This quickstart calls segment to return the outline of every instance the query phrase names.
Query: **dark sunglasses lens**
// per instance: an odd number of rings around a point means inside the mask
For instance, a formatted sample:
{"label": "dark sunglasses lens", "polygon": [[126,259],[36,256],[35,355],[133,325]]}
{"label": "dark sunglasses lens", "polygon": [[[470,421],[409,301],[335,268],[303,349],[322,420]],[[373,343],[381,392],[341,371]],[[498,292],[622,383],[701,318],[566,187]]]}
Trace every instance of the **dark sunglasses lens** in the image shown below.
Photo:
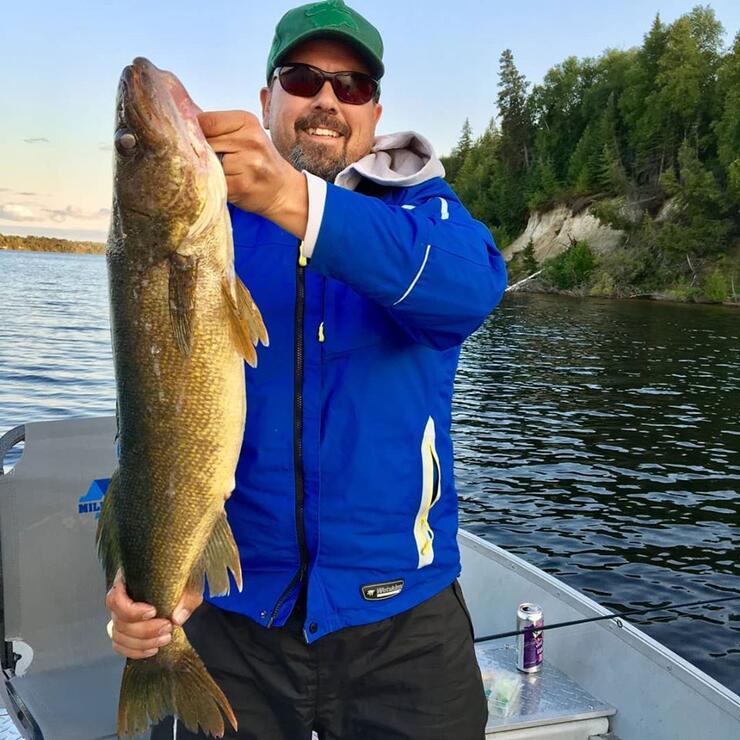
{"label": "dark sunglasses lens", "polygon": [[320,74],[309,67],[303,66],[295,66],[293,67],[286,67],[281,70],[279,74],[279,80],[284,90],[290,94],[302,97],[311,97],[315,95],[322,86],[323,80]]}
{"label": "dark sunglasses lens", "polygon": [[353,104],[362,104],[366,103],[374,96],[376,89],[376,83],[369,76],[359,73],[347,73],[338,75],[333,79],[333,87],[338,99],[344,103]]}

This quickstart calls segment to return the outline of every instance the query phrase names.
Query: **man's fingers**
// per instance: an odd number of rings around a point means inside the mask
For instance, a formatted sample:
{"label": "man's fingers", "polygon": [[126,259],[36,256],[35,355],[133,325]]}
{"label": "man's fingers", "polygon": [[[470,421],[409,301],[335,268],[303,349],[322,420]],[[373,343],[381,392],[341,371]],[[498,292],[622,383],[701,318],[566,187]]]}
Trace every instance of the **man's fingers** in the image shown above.
{"label": "man's fingers", "polygon": [[141,602],[134,602],[128,595],[125,588],[125,584],[117,577],[113,585],[106,595],[106,607],[120,620],[130,622],[136,622],[144,620],[151,619],[156,616],[156,610],[152,605]]}
{"label": "man's fingers", "polygon": [[202,593],[196,593],[186,590],[174,611],[172,617],[172,621],[175,625],[182,626],[187,619],[191,616],[192,612],[203,602],[203,597]]}
{"label": "man's fingers", "polygon": [[252,114],[242,110],[233,110],[229,111],[210,111],[204,112],[198,115],[198,121],[205,136],[209,139],[233,133],[246,126],[252,126],[259,123],[256,117]]}
{"label": "man's fingers", "polygon": [[115,631],[112,639],[113,643],[128,650],[135,651],[144,651],[153,649],[157,649],[170,642],[172,638],[171,633],[167,633],[147,639],[140,639],[128,636],[119,631]]}
{"label": "man's fingers", "polygon": [[114,641],[113,644],[113,650],[117,653],[125,657],[135,659],[141,659],[151,657],[158,652],[158,648],[154,648],[145,650],[130,649]]}
{"label": "man's fingers", "polygon": [[139,640],[152,640],[164,633],[171,633],[172,627],[170,620],[164,619],[154,619],[146,621],[132,622],[128,622],[117,619],[114,615],[113,624],[113,639],[116,640],[118,635],[124,635],[132,639]]}

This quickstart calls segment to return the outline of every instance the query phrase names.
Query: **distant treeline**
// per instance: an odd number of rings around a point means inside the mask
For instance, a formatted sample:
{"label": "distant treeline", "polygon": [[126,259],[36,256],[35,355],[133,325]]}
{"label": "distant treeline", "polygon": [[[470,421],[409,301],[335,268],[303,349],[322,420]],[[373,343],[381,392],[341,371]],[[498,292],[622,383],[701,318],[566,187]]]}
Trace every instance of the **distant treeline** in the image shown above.
{"label": "distant treeline", "polygon": [[104,254],[106,248],[104,243],[82,241],[74,241],[58,238],[38,236],[24,236],[4,235],[0,234],[0,250],[13,250],[43,252],[61,252],[95,254]]}
{"label": "distant treeline", "polygon": [[[688,292],[698,287],[705,275],[713,271],[715,283],[725,281],[728,298],[734,293],[740,257],[740,31],[729,48],[724,49],[724,29],[710,7],[698,6],[667,26],[657,15],[641,47],[627,50],[607,49],[599,58],[569,58],[547,71],[542,84],[531,87],[517,69],[510,49],[501,54],[497,102],[498,122],[493,117],[486,131],[474,141],[467,119],[456,147],[443,161],[451,183],[474,216],[487,224],[503,248],[522,232],[531,213],[588,198],[600,219],[626,232],[626,239],[614,266],[595,264],[592,276],[617,293],[624,287],[651,292],[682,284]],[[655,219],[668,200],[671,206]]]}

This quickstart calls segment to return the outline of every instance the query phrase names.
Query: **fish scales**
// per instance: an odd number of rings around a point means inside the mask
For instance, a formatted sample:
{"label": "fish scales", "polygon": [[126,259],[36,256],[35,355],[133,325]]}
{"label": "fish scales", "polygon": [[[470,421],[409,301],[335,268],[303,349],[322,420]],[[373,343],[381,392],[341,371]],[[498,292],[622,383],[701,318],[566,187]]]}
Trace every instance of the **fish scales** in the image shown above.
{"label": "fish scales", "polygon": [[[97,540],[109,584],[119,572],[132,599],[153,604],[159,617],[170,617],[186,590],[202,592],[206,573],[211,593],[226,592],[230,586],[227,568],[241,589],[241,572],[237,548],[225,515],[224,502],[234,488],[234,475],[242,439],[246,408],[243,360],[256,365],[255,344],[269,341],[259,311],[233,270],[233,247],[223,170],[196,123],[199,110],[175,76],[138,57],[122,74],[117,97],[114,196],[107,254],[111,313],[111,330],[118,399],[119,460],[102,507]],[[166,715],[175,714],[191,731],[223,736],[223,713],[236,730],[236,720],[228,701],[210,676],[180,627],[174,627],[171,642],[151,658],[127,661],[122,681],[117,728],[119,736],[133,736]]]}

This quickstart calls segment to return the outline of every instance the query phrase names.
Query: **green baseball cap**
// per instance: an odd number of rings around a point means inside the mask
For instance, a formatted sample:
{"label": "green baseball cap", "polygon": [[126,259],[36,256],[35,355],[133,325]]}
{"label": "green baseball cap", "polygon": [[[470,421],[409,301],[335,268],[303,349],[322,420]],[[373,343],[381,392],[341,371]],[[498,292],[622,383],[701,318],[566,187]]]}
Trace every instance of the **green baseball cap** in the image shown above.
{"label": "green baseball cap", "polygon": [[269,86],[275,68],[281,64],[287,54],[300,43],[312,38],[336,38],[346,42],[357,50],[367,63],[372,76],[379,81],[385,71],[382,60],[383,44],[379,31],[360,14],[340,0],[325,0],[302,5],[287,12],[277,24],[267,63],[267,81]]}

